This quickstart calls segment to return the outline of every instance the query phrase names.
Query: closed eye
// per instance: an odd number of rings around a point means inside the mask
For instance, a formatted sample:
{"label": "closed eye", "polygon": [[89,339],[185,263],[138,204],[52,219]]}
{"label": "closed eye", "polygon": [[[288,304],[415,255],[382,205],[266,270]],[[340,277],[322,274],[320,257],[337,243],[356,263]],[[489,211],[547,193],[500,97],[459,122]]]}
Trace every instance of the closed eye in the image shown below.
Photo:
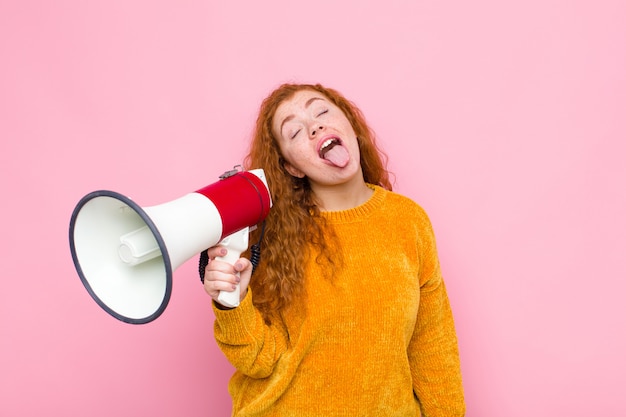
{"label": "closed eye", "polygon": [[293,139],[296,137],[301,130],[302,129],[299,129],[291,135],[290,138]]}
{"label": "closed eye", "polygon": [[328,109],[324,110],[317,115],[317,117],[319,117],[327,113],[328,113]]}

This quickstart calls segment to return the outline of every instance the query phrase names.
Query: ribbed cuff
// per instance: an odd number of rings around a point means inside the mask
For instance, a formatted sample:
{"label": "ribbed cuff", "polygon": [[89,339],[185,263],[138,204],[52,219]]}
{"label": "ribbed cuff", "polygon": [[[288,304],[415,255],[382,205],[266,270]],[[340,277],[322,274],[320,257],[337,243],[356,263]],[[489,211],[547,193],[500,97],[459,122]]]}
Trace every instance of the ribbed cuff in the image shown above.
{"label": "ribbed cuff", "polygon": [[251,290],[249,287],[247,293],[239,306],[231,309],[221,309],[217,307],[215,302],[213,302],[213,310],[216,320],[215,325],[220,334],[219,338],[223,341],[229,343],[235,343],[240,340],[249,338],[260,317],[260,313],[257,311],[252,302],[252,297]]}

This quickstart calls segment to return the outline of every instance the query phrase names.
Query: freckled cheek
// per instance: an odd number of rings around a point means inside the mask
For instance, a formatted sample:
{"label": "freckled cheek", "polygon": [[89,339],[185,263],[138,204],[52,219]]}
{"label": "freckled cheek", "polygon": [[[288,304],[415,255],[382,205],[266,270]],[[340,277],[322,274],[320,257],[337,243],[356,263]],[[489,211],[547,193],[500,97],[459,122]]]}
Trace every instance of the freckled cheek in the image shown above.
{"label": "freckled cheek", "polygon": [[294,160],[298,162],[301,161],[303,162],[311,160],[313,157],[311,153],[310,152],[306,152],[302,150],[299,150],[293,154],[293,156]]}
{"label": "freckled cheek", "polygon": [[281,155],[282,155],[284,159],[288,160],[292,159],[290,157],[290,149],[287,147],[282,144],[284,143],[278,143],[278,147]]}
{"label": "freckled cheek", "polygon": [[282,155],[284,159],[292,165],[299,168],[304,158],[303,154],[301,151],[292,149],[283,149],[285,150],[281,150]]}

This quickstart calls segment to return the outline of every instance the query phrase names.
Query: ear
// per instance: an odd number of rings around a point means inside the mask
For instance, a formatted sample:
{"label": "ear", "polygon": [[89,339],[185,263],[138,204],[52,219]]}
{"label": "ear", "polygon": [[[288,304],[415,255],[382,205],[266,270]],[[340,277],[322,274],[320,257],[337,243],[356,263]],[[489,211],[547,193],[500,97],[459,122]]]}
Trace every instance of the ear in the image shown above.
{"label": "ear", "polygon": [[284,167],[289,174],[295,177],[300,178],[304,178],[305,174],[301,171],[289,163],[290,162],[285,161],[284,163]]}

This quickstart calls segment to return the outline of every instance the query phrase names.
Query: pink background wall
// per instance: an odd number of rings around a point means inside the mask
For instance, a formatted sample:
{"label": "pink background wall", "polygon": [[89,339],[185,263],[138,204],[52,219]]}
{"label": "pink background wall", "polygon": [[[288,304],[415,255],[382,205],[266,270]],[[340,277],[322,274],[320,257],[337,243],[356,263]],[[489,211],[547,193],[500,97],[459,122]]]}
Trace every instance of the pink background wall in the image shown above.
{"label": "pink background wall", "polygon": [[397,177],[396,190],[419,201],[431,215],[458,327],[469,417],[626,415],[623,393],[626,383],[626,218],[626,3],[620,0],[424,1],[322,0],[305,4],[291,1],[54,1],[0,1],[0,156],[2,288],[0,292],[0,416],[226,416],[231,408],[225,385],[232,370],[218,350],[212,336],[213,316],[197,277],[195,258],[177,270],[171,303],[161,319],[141,327],[114,321],[91,300],[74,270],[67,241],[70,213],[81,196],[95,189],[111,189],[128,195],[144,206],[163,203],[215,181],[220,173],[241,162],[260,100],[279,83],[292,80],[323,83],[341,90],[360,106],[379,135]]}

